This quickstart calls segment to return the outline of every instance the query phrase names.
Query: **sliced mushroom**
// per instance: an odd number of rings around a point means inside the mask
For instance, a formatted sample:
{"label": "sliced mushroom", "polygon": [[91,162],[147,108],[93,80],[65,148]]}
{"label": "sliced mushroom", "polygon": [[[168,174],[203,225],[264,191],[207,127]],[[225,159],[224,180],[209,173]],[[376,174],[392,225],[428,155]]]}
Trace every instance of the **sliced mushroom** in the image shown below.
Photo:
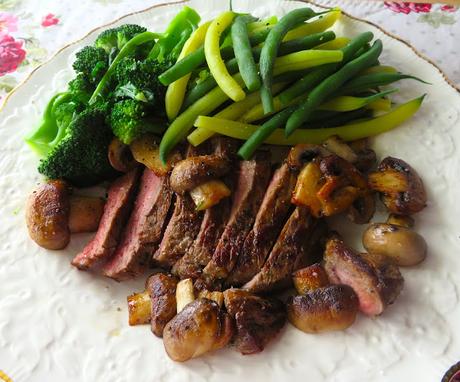
{"label": "sliced mushroom", "polygon": [[133,157],[129,146],[123,143],[117,138],[113,138],[109,146],[108,151],[108,155],[109,161],[113,168],[121,172],[125,173],[134,168],[137,164]]}
{"label": "sliced mushroom", "polygon": [[358,224],[365,224],[369,222],[372,218],[374,214],[376,209],[375,196],[373,192],[367,192],[362,196],[358,197],[351,205],[347,212],[347,216],[353,223]]}
{"label": "sliced mushroom", "polygon": [[57,250],[65,248],[69,242],[71,233],[89,232],[93,232],[97,230],[100,219],[102,215],[105,202],[103,199],[95,197],[71,196],[72,189],[63,180],[51,180],[46,183],[39,186],[29,197],[26,207],[26,221],[30,237],[39,245],[47,249]]}
{"label": "sliced mushroom", "polygon": [[149,277],[146,282],[146,289],[148,293],[150,302],[151,301],[149,314],[152,332],[158,337],[162,337],[165,325],[176,315],[176,288],[179,281],[173,276],[161,273],[157,273]]}
{"label": "sliced mushroom", "polygon": [[316,333],[346,329],[354,323],[358,310],[358,297],[351,287],[344,285],[333,285],[313,290],[305,295],[290,297],[287,302],[288,319],[295,327],[307,333]]}
{"label": "sliced mushroom", "polygon": [[420,211],[426,206],[426,193],[421,179],[415,170],[408,164],[400,159],[391,157],[387,157],[378,165],[378,170],[369,174],[369,185],[371,189],[381,193],[383,202],[392,213],[406,215],[410,215]]}
{"label": "sliced mushroom", "polygon": [[193,189],[198,186],[208,181],[222,176],[229,172],[231,165],[230,160],[226,157],[220,155],[213,154],[209,155],[193,156],[180,161],[176,163],[171,173],[170,179],[171,187],[176,193],[182,194]]}
{"label": "sliced mushroom", "polygon": [[225,306],[228,312],[235,320],[235,329],[234,342],[237,350],[243,354],[254,354],[262,351],[265,347],[280,331],[283,327],[286,321],[286,314],[284,305],[279,300],[264,298],[253,295],[246,291],[238,289],[228,289],[224,293]]}
{"label": "sliced mushroom", "polygon": [[305,268],[303,268],[293,273],[292,277],[294,286],[298,293],[302,295],[306,294],[316,289],[329,285],[329,280],[325,270],[318,262]]}
{"label": "sliced mushroom", "polygon": [[357,160],[354,164],[357,169],[364,173],[368,172],[376,164],[377,160],[376,154],[373,150],[369,148],[369,139],[367,138],[354,141],[348,143],[349,145],[357,155]]}
{"label": "sliced mushroom", "polygon": [[179,152],[173,150],[168,156],[166,164],[163,163],[160,158],[158,141],[156,137],[151,135],[145,135],[140,138],[133,141],[130,145],[131,153],[136,161],[143,164],[158,176],[165,176],[171,169],[174,164],[181,159]]}
{"label": "sliced mushroom", "polygon": [[64,181],[58,180],[52,180],[39,186],[29,197],[26,208],[26,221],[30,237],[40,246],[47,249],[56,250],[62,249],[66,247],[70,240],[70,230],[68,224],[70,209],[70,188]]}
{"label": "sliced mushroom", "polygon": [[411,229],[400,225],[384,223],[377,223],[369,226],[363,235],[363,245],[369,253],[384,256],[393,263],[400,266],[412,266],[421,263],[426,257],[427,246],[423,237]]}
{"label": "sliced mushroom", "polygon": [[217,291],[201,290],[198,294],[198,298],[206,298],[210,300],[214,301],[220,306],[218,307],[222,307],[224,300],[224,296],[223,292]]}
{"label": "sliced mushroom", "polygon": [[133,326],[136,325],[146,324],[150,322],[151,314],[151,300],[148,291],[143,291],[145,292],[135,293],[127,297],[128,309],[129,325]]}
{"label": "sliced mushroom", "polygon": [[415,223],[413,218],[411,216],[394,214],[390,214],[386,222],[389,224],[391,224],[408,228],[413,228]]}
{"label": "sliced mushroom", "polygon": [[208,209],[217,204],[223,199],[228,197],[231,195],[231,191],[227,185],[223,181],[219,180],[211,180],[196,187],[190,191],[190,195],[196,206],[196,209],[199,211]]}
{"label": "sliced mushroom", "polygon": [[163,340],[166,352],[172,360],[182,362],[199,356],[205,353],[225,347],[230,341],[234,331],[233,326],[233,322],[230,316],[222,310],[216,302],[205,298],[199,298],[189,304],[170,321],[165,327],[163,334]]}
{"label": "sliced mushroom", "polygon": [[330,281],[335,284],[345,284],[351,286],[358,296],[360,309],[364,313],[368,315],[373,316],[381,314],[387,306],[393,303],[401,292],[403,285],[403,279],[399,270],[395,265],[385,261],[383,257],[375,255],[363,254],[359,254],[345,244],[338,235],[334,235],[327,242],[324,257],[324,267],[328,275]]}
{"label": "sliced mushroom", "polygon": [[96,197],[78,196],[70,196],[70,211],[68,223],[69,228],[72,233],[95,232],[98,228],[100,220],[104,211],[105,201],[103,198]]}
{"label": "sliced mushroom", "polygon": [[298,144],[291,149],[287,158],[287,162],[290,167],[295,170],[299,170],[307,164],[311,162],[316,158],[322,156],[331,154],[323,147],[317,145],[307,144]]}
{"label": "sliced mushroom", "polygon": [[351,163],[357,162],[358,156],[350,146],[338,136],[331,136],[322,143],[323,147],[330,152],[342,158]]}

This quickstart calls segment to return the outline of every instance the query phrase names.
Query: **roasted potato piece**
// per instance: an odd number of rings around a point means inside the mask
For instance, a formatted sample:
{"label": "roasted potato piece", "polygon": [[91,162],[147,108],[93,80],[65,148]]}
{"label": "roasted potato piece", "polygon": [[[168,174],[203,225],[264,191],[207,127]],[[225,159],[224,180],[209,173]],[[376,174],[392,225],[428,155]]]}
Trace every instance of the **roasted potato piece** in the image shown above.
{"label": "roasted potato piece", "polygon": [[146,291],[139,293],[135,293],[127,297],[129,321],[129,325],[133,326],[135,325],[146,324],[150,322],[151,314],[151,300],[148,291]]}
{"label": "roasted potato piece", "polygon": [[345,284],[351,286],[358,296],[360,309],[364,313],[368,315],[373,316],[381,314],[387,306],[393,303],[402,290],[403,284],[403,279],[398,268],[394,265],[386,262],[384,258],[376,255],[363,254],[359,254],[352,249],[348,247],[338,235],[334,235],[327,241],[323,264],[330,281],[334,284]]}
{"label": "roasted potato piece", "polygon": [[26,221],[30,237],[40,246],[47,249],[56,250],[62,249],[66,247],[70,240],[70,231],[68,223],[70,208],[70,195],[71,191],[67,183],[61,180],[51,180],[46,183],[41,185],[29,196],[26,207]]}
{"label": "roasted potato piece", "polygon": [[136,161],[143,164],[158,176],[164,176],[170,171],[173,165],[181,159],[180,155],[176,150],[170,153],[167,159],[167,163],[163,164],[160,158],[157,138],[150,135],[145,135],[140,138],[132,142],[130,146],[131,152]]}
{"label": "roasted potato piece", "polygon": [[289,321],[297,328],[307,333],[316,333],[346,329],[354,323],[358,310],[358,297],[351,287],[344,285],[332,285],[314,290],[305,295],[290,297],[287,303],[287,312]]}
{"label": "roasted potato piece", "polygon": [[133,157],[131,152],[129,146],[123,143],[117,138],[115,136],[111,142],[108,149],[108,157],[109,161],[113,168],[121,172],[125,173],[131,170],[137,165],[137,161]]}
{"label": "roasted potato piece", "polygon": [[369,253],[384,256],[391,262],[400,266],[412,266],[421,263],[426,257],[427,246],[425,241],[421,235],[410,229],[399,225],[384,223],[376,223],[369,226],[363,235],[363,245]]}
{"label": "roasted potato piece", "polygon": [[415,170],[403,160],[391,157],[387,157],[379,165],[377,171],[370,173],[368,181],[370,188],[382,194],[382,200],[390,212],[397,214],[410,215],[420,211],[426,206],[427,199],[425,190],[421,179]]}
{"label": "roasted potato piece", "polygon": [[280,331],[284,325],[286,320],[286,314],[284,305],[279,300],[263,298],[253,295],[246,291],[237,289],[229,289],[224,292],[224,296],[225,306],[228,312],[235,320],[235,324],[236,330],[234,340],[237,350],[243,354],[251,354],[261,352],[265,347]]}
{"label": "roasted potato piece", "polygon": [[177,312],[179,313],[186,305],[195,300],[194,286],[192,279],[189,278],[181,280],[177,285],[176,290],[176,302]]}
{"label": "roasted potato piece", "polygon": [[292,274],[293,283],[295,288],[299,294],[303,295],[308,293],[318,288],[326,286],[330,284],[326,273],[324,269],[320,264],[316,263],[305,268],[300,269]]}
{"label": "roasted potato piece", "polygon": [[178,281],[174,276],[158,273],[151,276],[147,279],[146,286],[151,304],[151,309],[149,313],[152,331],[156,336],[161,337],[165,326],[176,314],[176,289]]}
{"label": "roasted potato piece", "polygon": [[163,339],[166,352],[172,360],[182,362],[199,356],[205,353],[222,348],[228,344],[232,337],[234,331],[231,317],[220,308],[217,303],[211,300],[200,298],[190,303],[171,320],[166,326],[163,333]]}
{"label": "roasted potato piece", "polygon": [[196,187],[190,191],[190,195],[196,206],[196,209],[199,211],[207,209],[219,203],[222,199],[231,196],[231,191],[223,181],[219,180],[211,180]]}
{"label": "roasted potato piece", "polygon": [[100,220],[104,211],[105,201],[104,199],[97,197],[75,196],[70,196],[70,212],[68,222],[69,229],[72,233],[95,232],[98,228]]}
{"label": "roasted potato piece", "polygon": [[228,173],[231,167],[230,161],[227,157],[215,154],[210,155],[192,156],[180,161],[175,164],[170,176],[171,188],[177,193],[182,194],[193,189],[202,184],[220,177]]}

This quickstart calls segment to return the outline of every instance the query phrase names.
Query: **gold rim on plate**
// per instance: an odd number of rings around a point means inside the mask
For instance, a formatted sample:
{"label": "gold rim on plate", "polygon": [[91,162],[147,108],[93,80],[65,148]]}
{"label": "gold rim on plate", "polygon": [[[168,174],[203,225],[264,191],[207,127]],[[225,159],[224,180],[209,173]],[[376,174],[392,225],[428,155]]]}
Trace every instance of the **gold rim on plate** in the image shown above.
{"label": "gold rim on plate", "polygon": [[[93,29],[84,36],[79,39],[67,44],[54,53],[50,58],[36,67],[9,93],[8,93],[0,106],[0,112],[4,109],[7,103],[16,91],[27,83],[28,81],[35,72],[52,61],[56,56],[69,47],[77,44],[88,37],[91,34],[100,29],[109,27],[127,17],[143,13],[156,8],[188,3],[190,0],[180,0],[182,1],[163,3],[148,7],[142,10],[126,14],[108,23]],[[342,13],[351,19],[365,23],[374,27],[381,31],[384,34],[402,43],[412,50],[416,55],[427,62],[432,66],[440,73],[447,84],[460,93],[460,87],[458,87],[452,82],[441,68],[429,58],[413,47],[410,43],[394,34],[387,31],[378,25],[370,21],[356,17],[342,10]],[[292,0],[300,2],[308,3],[320,8],[327,9],[333,8],[318,4],[310,0]]]}

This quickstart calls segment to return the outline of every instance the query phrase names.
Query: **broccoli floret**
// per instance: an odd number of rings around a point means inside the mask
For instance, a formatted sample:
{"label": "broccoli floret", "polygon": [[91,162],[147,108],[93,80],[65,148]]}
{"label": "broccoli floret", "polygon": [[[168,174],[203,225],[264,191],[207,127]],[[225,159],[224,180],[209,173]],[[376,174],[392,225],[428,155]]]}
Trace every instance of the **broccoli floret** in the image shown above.
{"label": "broccoli floret", "polygon": [[152,117],[152,111],[146,103],[129,99],[117,102],[113,105],[109,120],[113,132],[124,144],[129,144],[137,138],[147,133],[154,133],[159,134],[163,132],[166,126],[158,120]]}
{"label": "broccoli floret", "polygon": [[91,96],[96,86],[90,82],[83,73],[79,73],[74,79],[69,82],[68,87],[68,91],[72,94],[72,98],[78,102],[83,103],[81,104],[86,104]]}
{"label": "broccoli floret", "polygon": [[158,79],[158,76],[170,67],[170,63],[165,62],[161,63],[152,59],[147,59],[143,61],[139,61],[132,57],[125,57],[116,67],[115,77],[118,85],[114,93],[116,98],[129,98],[148,103],[155,106],[158,114],[164,113],[164,99],[166,88]]}
{"label": "broccoli floret", "polygon": [[119,27],[106,30],[101,33],[97,38],[94,45],[99,48],[104,49],[107,54],[112,54],[114,50],[117,51],[121,49],[128,41],[136,35],[146,31],[146,28],[133,24],[126,24]]}
{"label": "broccoli floret", "polygon": [[116,175],[115,171],[111,166],[108,160],[108,148],[113,136],[110,127],[106,125],[104,120],[106,111],[103,105],[95,108],[90,108],[85,110],[74,118],[68,127],[65,135],[60,141],[49,153],[46,158],[41,160],[38,169],[39,172],[45,176],[52,179],[64,179],[78,186],[86,186],[93,185]]}
{"label": "broccoli floret", "polygon": [[108,69],[108,55],[103,49],[91,46],[86,46],[76,53],[76,58],[73,64],[73,67],[76,72],[84,74],[87,79],[92,83],[96,83],[100,81],[100,80]]}

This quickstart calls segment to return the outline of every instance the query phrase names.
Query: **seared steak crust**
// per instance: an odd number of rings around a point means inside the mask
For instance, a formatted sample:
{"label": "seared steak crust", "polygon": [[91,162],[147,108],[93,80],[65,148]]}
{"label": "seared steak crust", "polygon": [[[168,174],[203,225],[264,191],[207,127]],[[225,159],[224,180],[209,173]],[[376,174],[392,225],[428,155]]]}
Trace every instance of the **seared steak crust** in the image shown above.
{"label": "seared steak crust", "polygon": [[287,163],[283,163],[281,167],[276,170],[265,193],[261,206],[257,214],[254,225],[245,240],[239,257],[235,267],[230,275],[226,280],[226,284],[230,286],[239,286],[250,280],[260,269],[265,261],[287,219],[292,208],[290,201],[292,192],[295,186],[296,178],[296,172],[292,171]]}
{"label": "seared steak crust", "polygon": [[266,152],[258,152],[252,160],[240,162],[238,178],[232,202],[232,207],[229,220],[220,239],[212,258],[203,271],[204,277],[210,285],[216,281],[221,280],[226,278],[233,268],[240,254],[244,241],[254,222],[256,214],[261,204],[269,179],[271,170],[270,167],[269,154]]}

